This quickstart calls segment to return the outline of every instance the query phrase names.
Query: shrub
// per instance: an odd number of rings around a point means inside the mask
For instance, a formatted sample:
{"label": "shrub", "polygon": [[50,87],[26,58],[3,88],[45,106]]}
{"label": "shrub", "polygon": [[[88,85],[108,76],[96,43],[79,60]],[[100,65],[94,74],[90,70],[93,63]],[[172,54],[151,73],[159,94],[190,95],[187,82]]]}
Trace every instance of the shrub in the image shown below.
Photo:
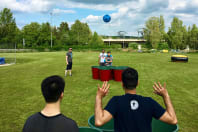
{"label": "shrub", "polygon": [[159,50],[168,49],[169,49],[168,43],[164,42],[165,43],[161,43],[159,44],[157,49]]}

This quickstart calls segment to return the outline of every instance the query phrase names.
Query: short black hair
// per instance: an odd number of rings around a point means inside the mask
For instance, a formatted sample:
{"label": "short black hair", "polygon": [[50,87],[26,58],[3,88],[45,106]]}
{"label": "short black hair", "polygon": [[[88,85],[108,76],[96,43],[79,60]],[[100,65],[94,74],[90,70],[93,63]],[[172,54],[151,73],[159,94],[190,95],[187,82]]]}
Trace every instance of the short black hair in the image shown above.
{"label": "short black hair", "polygon": [[42,93],[44,97],[46,102],[48,103],[57,102],[60,97],[62,92],[64,92],[65,82],[60,76],[55,75],[53,76],[47,77],[47,78],[43,80],[41,85]]}
{"label": "short black hair", "polygon": [[123,71],[122,75],[122,79],[123,85],[125,89],[129,89],[132,90],[136,88],[138,83],[138,72],[134,69],[129,67],[128,69],[127,67],[127,69]]}
{"label": "short black hair", "polygon": [[109,53],[111,53],[111,51],[106,52]]}

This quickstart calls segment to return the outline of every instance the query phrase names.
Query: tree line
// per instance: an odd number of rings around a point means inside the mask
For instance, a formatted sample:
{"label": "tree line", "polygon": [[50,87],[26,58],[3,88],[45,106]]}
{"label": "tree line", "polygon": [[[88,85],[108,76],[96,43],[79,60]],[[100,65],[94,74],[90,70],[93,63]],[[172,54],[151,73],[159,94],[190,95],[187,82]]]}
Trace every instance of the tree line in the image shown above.
{"label": "tree line", "polygon": [[[58,47],[62,48],[69,45],[81,45],[81,46],[85,45],[97,47],[103,45],[102,37],[97,34],[96,32],[92,33],[87,23],[80,22],[79,20],[76,20],[74,24],[72,24],[70,28],[67,22],[62,22],[58,27],[52,26],[48,22],[40,24],[36,22],[32,22],[26,25],[21,29],[17,27],[15,19],[10,9],[4,8],[0,13],[0,48],[13,48],[13,45],[16,44],[18,48],[51,48],[51,39],[52,41],[53,47]],[[198,49],[198,27],[194,24],[190,26],[183,25],[183,21],[176,17],[174,17],[168,30],[168,32],[165,31],[165,21],[162,15],[159,17],[150,17],[145,23],[145,27],[142,32],[143,37],[147,40],[146,44],[148,48],[163,49],[184,49],[188,46],[192,49]],[[51,32],[52,34],[52,40],[51,37]]]}
{"label": "tree line", "polygon": [[183,25],[183,21],[178,18],[179,17],[174,17],[171,23],[171,25],[168,29],[168,32],[165,32],[165,22],[163,17],[162,15],[159,17],[150,17],[145,23],[145,27],[143,30],[144,37],[147,41],[147,46],[152,48],[159,49],[167,48],[176,49],[184,49],[188,46],[192,49],[198,49],[198,28],[195,23],[191,26],[189,26]]}
{"label": "tree line", "polygon": [[78,20],[77,19],[70,29],[69,26],[67,22],[63,22],[58,26],[60,27],[51,26],[48,22],[40,24],[36,22],[30,22],[32,23],[26,25],[21,29],[18,28],[15,21],[15,18],[13,18],[13,14],[10,9],[6,8],[4,8],[0,13],[0,48],[12,48],[13,44],[17,44],[17,48],[37,48],[39,47],[50,48],[51,44],[51,32],[52,34],[52,42],[53,46],[56,46],[63,47],[66,45],[85,45],[96,46],[103,45],[103,43],[102,39],[96,32],[92,33],[87,23],[83,23]]}

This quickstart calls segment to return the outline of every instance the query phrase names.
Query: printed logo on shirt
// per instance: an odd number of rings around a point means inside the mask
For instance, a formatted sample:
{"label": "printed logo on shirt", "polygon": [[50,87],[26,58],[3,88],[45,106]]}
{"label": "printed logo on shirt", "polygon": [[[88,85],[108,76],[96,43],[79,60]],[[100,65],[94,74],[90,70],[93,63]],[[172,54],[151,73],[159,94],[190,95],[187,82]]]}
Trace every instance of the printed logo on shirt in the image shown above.
{"label": "printed logo on shirt", "polygon": [[130,105],[131,103],[131,109],[133,110],[137,110],[139,106],[138,102],[135,100],[131,100]]}

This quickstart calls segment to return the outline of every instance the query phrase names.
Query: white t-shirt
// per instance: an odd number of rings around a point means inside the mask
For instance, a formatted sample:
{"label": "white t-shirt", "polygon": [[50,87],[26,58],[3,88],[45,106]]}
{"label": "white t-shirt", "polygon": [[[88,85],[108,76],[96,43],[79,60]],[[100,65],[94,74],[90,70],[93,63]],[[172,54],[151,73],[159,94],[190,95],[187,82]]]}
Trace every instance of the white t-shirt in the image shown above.
{"label": "white t-shirt", "polygon": [[100,63],[105,63],[105,58],[107,55],[107,53],[100,53],[99,58],[100,56]]}

